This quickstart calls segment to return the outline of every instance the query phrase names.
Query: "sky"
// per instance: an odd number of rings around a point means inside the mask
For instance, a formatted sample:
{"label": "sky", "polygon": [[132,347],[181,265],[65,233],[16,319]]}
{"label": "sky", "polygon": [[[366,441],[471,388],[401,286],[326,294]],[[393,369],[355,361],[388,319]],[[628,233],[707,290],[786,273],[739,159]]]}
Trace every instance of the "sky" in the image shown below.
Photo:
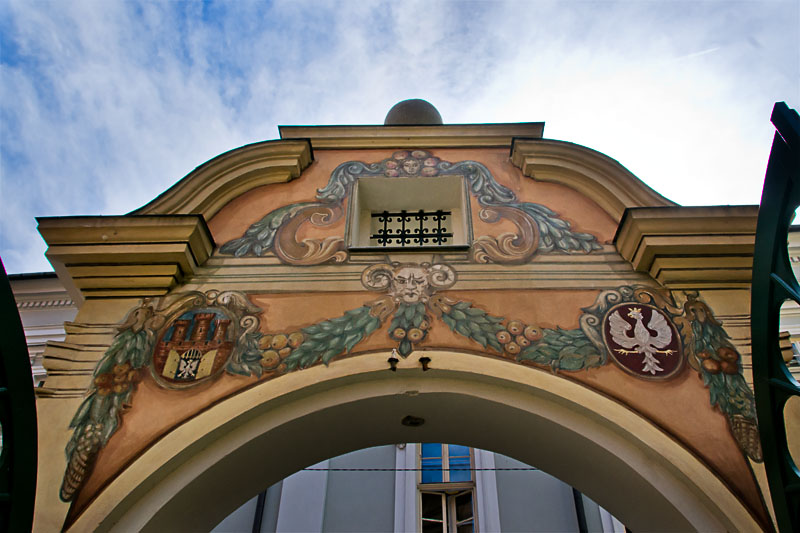
{"label": "sky", "polygon": [[544,137],[585,145],[616,159],[655,190],[681,205],[758,204],[774,130],[768,119],[776,100],[800,107],[800,0],[482,1],[410,1],[374,2],[366,0],[253,2],[0,0],[0,255],[8,273],[52,271],[44,255],[46,246],[36,230],[35,216],[123,214],[140,207],[207,160],[244,144],[278,138],[277,125],[314,124],[381,124],[392,105],[407,98],[424,98],[436,106],[446,123],[545,121]]}

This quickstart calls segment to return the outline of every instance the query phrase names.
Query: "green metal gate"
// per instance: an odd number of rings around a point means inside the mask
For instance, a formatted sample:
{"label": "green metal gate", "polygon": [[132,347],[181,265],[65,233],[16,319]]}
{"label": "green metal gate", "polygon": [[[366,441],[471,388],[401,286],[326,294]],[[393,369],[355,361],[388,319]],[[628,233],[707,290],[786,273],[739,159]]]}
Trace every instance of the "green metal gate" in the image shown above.
{"label": "green metal gate", "polygon": [[791,397],[800,395],[800,387],[785,366],[778,341],[780,308],[784,301],[790,299],[800,304],[800,288],[791,268],[787,247],[789,225],[800,202],[800,116],[781,102],[775,105],[771,118],[776,130],[767,170],[759,213],[755,245],[751,302],[751,316],[754,388],[765,465],[778,526],[781,532],[800,532],[800,473],[788,450],[783,408]]}

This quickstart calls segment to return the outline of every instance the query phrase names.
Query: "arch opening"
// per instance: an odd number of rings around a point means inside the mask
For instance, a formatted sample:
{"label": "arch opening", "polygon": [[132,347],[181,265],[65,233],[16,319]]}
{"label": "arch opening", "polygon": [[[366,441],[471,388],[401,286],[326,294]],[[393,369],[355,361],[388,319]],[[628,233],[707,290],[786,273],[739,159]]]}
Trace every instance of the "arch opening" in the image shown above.
{"label": "arch opening", "polygon": [[[90,523],[102,530],[208,530],[252,495],[296,471],[330,457],[367,447],[404,442],[453,442],[497,452],[535,466],[573,486],[603,506],[633,530],[740,530],[758,527],[745,508],[701,462],[648,421],[618,403],[573,382],[536,369],[513,367],[502,362],[464,353],[428,352],[435,366],[432,372],[404,368],[393,374],[380,364],[384,354],[346,359],[326,367],[307,368],[302,382],[283,384],[294,390],[270,394],[267,387],[256,387],[219,404],[175,430],[152,447],[114,481],[76,521],[75,530]],[[404,426],[400,420],[409,415],[426,419],[419,427]]]}

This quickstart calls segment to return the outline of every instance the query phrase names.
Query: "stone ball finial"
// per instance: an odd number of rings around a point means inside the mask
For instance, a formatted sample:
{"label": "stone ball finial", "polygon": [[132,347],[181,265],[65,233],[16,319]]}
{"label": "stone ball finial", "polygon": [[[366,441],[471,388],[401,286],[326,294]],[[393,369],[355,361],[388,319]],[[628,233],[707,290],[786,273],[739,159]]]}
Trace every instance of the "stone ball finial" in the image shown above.
{"label": "stone ball finial", "polygon": [[439,112],[433,105],[426,101],[421,99],[407,99],[396,104],[390,109],[385,118],[384,125],[439,125],[443,124],[442,118]]}

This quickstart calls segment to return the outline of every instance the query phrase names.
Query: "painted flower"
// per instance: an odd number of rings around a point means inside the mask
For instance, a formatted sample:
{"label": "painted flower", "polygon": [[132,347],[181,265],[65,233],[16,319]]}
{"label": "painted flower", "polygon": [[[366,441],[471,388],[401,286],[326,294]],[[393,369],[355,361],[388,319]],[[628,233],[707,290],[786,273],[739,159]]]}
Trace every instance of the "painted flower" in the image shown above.
{"label": "painted flower", "polygon": [[430,167],[423,167],[420,173],[421,175],[426,176],[434,176],[438,174],[438,170],[436,168]]}
{"label": "painted flower", "polygon": [[416,150],[412,152],[411,151],[411,156],[416,159],[421,159],[425,158],[429,155],[426,151],[420,150]]}
{"label": "painted flower", "polygon": [[407,151],[396,151],[392,156],[394,159],[399,160],[403,160],[409,157],[409,152]]}
{"label": "painted flower", "polygon": [[429,167],[435,167],[440,161],[441,160],[437,157],[429,157],[424,160],[423,165]]}

